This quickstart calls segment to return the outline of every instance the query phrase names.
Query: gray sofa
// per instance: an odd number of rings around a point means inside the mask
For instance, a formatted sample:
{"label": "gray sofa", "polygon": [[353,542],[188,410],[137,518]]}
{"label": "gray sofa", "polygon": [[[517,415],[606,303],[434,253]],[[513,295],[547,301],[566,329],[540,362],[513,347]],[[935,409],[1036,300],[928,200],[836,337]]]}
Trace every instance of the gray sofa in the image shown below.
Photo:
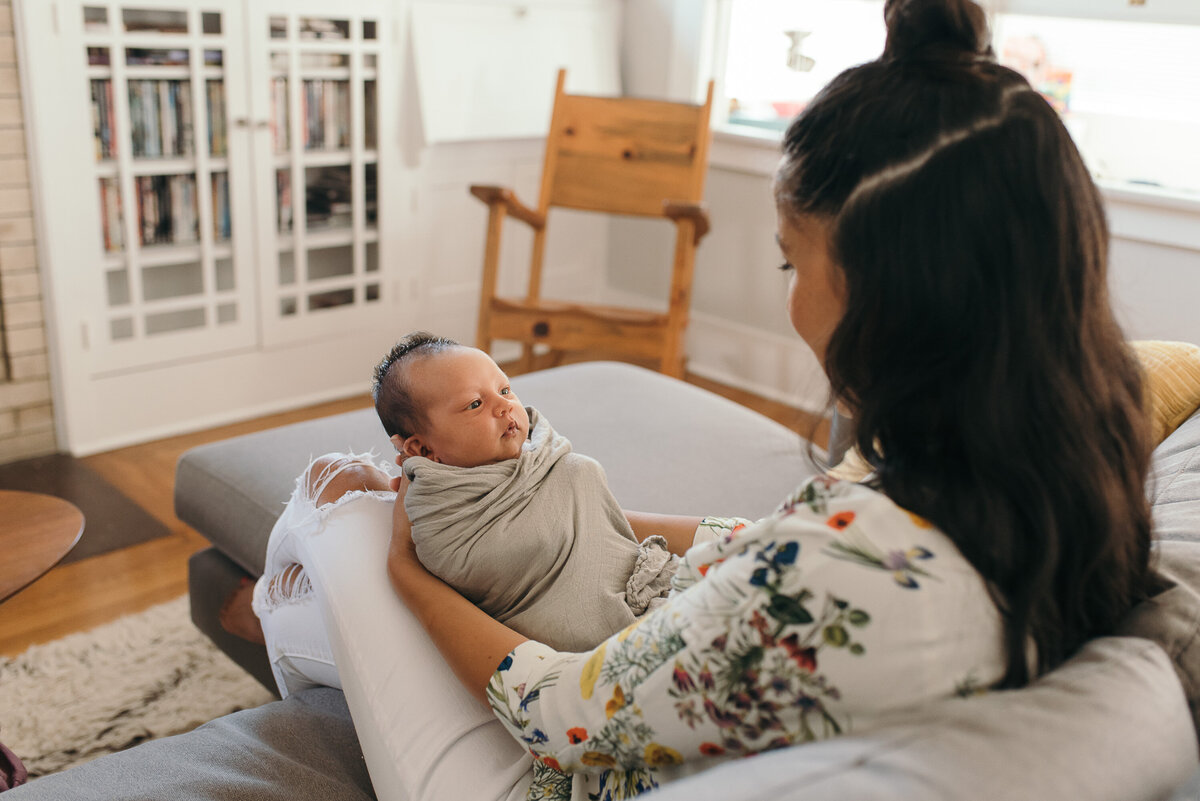
{"label": "gray sofa", "polygon": [[[666,801],[721,799],[1108,799],[1115,800],[1200,798],[1196,733],[1200,694],[1200,526],[1200,414],[1195,414],[1158,448],[1150,490],[1161,537],[1161,566],[1176,585],[1131,615],[1124,635],[1093,642],[1068,664],[1026,689],[947,701],[907,712],[881,729],[729,763],[664,788],[654,795]],[[576,446],[605,465],[615,495],[627,509],[683,513],[765,515],[795,484],[813,471],[805,444],[783,426],[705,391],[629,365],[590,362],[518,377],[513,384],[523,400],[539,407]],[[344,699],[339,691],[320,689],[222,718],[185,735],[147,744],[17,788],[14,799],[56,798],[288,799],[374,797]],[[217,644],[268,686],[272,685],[264,651],[223,633],[215,619],[220,603],[241,578],[261,573],[269,530],[308,458],[330,450],[369,449],[387,455],[391,448],[370,409],[262,432],[194,449],[179,460],[176,484],[177,514],[214,543],[189,564],[193,619]]]}

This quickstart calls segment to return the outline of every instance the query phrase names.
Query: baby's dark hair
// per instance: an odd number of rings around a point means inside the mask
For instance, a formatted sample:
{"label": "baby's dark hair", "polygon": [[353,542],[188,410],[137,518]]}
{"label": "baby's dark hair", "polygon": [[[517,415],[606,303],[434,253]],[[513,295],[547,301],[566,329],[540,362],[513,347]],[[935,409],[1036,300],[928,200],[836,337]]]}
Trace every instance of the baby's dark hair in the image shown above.
{"label": "baby's dark hair", "polygon": [[377,414],[388,436],[398,435],[406,439],[427,426],[423,409],[418,405],[404,374],[403,366],[414,358],[431,356],[451,349],[463,347],[457,342],[448,338],[435,336],[425,331],[417,331],[406,336],[393,346],[376,367],[373,376],[372,393]]}

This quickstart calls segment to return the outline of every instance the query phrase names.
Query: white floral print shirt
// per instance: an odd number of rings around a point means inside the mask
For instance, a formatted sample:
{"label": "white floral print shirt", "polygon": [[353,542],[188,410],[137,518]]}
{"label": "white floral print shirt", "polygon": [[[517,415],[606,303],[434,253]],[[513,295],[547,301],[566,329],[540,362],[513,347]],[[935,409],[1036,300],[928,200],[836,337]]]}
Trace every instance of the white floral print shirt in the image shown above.
{"label": "white floral print shirt", "polygon": [[488,686],[488,698],[499,719],[536,758],[529,798],[610,800],[630,797],[723,760],[869,729],[878,716],[935,699],[972,693],[999,680],[1003,673],[1002,622],[981,578],[944,534],[867,487],[819,476],[804,484],[770,517],[758,522],[707,517],[703,524],[718,536],[690,549],[682,561],[667,603],[586,653],[561,653],[532,640],[517,647],[503,660]]}

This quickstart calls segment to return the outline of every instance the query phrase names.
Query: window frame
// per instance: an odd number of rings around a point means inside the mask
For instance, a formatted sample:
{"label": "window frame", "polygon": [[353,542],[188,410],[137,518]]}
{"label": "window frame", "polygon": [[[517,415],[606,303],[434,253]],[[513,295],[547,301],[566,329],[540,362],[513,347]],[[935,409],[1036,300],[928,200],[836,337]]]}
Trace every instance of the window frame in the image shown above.
{"label": "window frame", "polygon": [[[715,167],[762,175],[772,175],[778,164],[782,132],[728,122],[728,97],[724,86],[733,3],[755,0],[707,0],[712,34],[706,44],[709,73],[715,78],[713,132],[710,160]],[[1060,17],[1114,21],[1200,25],[1200,3],[1195,0],[1143,0],[1144,5],[1133,5],[1137,0],[976,0],[984,9],[992,26],[997,14],[1019,14],[1031,16]],[[1122,182],[1097,179],[1097,184],[1106,198],[1118,202],[1157,207],[1187,214],[1200,214],[1200,195],[1171,189],[1135,186]]]}

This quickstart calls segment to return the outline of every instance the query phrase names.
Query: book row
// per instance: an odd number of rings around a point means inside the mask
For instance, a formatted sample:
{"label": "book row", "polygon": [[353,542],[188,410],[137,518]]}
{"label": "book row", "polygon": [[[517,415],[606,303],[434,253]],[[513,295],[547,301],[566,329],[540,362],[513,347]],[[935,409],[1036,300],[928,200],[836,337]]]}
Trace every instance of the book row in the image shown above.
{"label": "book row", "polygon": [[306,150],[335,150],[349,147],[350,125],[351,115],[349,85],[348,81],[324,80],[305,80],[303,84],[301,115],[302,119],[303,145]]}
{"label": "book row", "polygon": [[[347,148],[349,144],[351,114],[349,81],[336,80],[304,80],[301,96],[301,141],[305,150],[334,150]],[[290,145],[288,133],[290,129],[288,113],[289,106],[288,79],[281,77],[272,78],[271,93],[271,122],[274,152],[285,153]],[[364,81],[365,148],[372,149],[376,148],[376,88],[375,81]]]}
{"label": "book row", "polygon": [[[183,80],[138,80],[128,82],[131,150],[134,158],[173,157],[191,156],[194,151],[194,127],[191,83]],[[91,80],[91,95],[93,130],[96,158],[101,161],[116,158],[119,149],[112,81],[108,79]],[[205,111],[209,152],[214,156],[224,156],[227,151],[227,128],[224,87],[221,81],[206,81]]]}
{"label": "book row", "polygon": [[[198,202],[195,175],[137,176],[134,186],[137,209],[136,234],[141,245],[188,244],[198,241],[199,229]],[[124,250],[123,218],[119,186],[116,179],[103,177],[100,181],[100,200],[103,243],[106,252],[115,253]],[[224,172],[213,174],[211,188],[213,241],[229,241],[231,229],[228,176]]]}
{"label": "book row", "polygon": [[132,154],[136,157],[169,157],[190,155],[193,151],[193,112],[190,83],[178,80],[136,80],[128,83]]}
{"label": "book row", "polygon": [[[132,153],[135,158],[188,157],[194,153],[194,120],[191,85],[187,80],[137,80],[128,82]],[[332,80],[305,80],[302,95],[301,131],[303,147],[308,151],[345,149],[349,147],[351,112],[349,82]],[[93,79],[91,83],[91,106],[96,160],[116,159],[120,147],[114,108],[113,87],[111,79]],[[225,87],[222,81],[210,80],[205,83],[204,113],[210,155],[218,157],[227,155],[227,127]],[[288,90],[286,78],[274,78],[271,87],[271,124],[275,153],[287,152],[289,147]],[[375,148],[376,93],[374,80],[364,83],[365,147]]]}

